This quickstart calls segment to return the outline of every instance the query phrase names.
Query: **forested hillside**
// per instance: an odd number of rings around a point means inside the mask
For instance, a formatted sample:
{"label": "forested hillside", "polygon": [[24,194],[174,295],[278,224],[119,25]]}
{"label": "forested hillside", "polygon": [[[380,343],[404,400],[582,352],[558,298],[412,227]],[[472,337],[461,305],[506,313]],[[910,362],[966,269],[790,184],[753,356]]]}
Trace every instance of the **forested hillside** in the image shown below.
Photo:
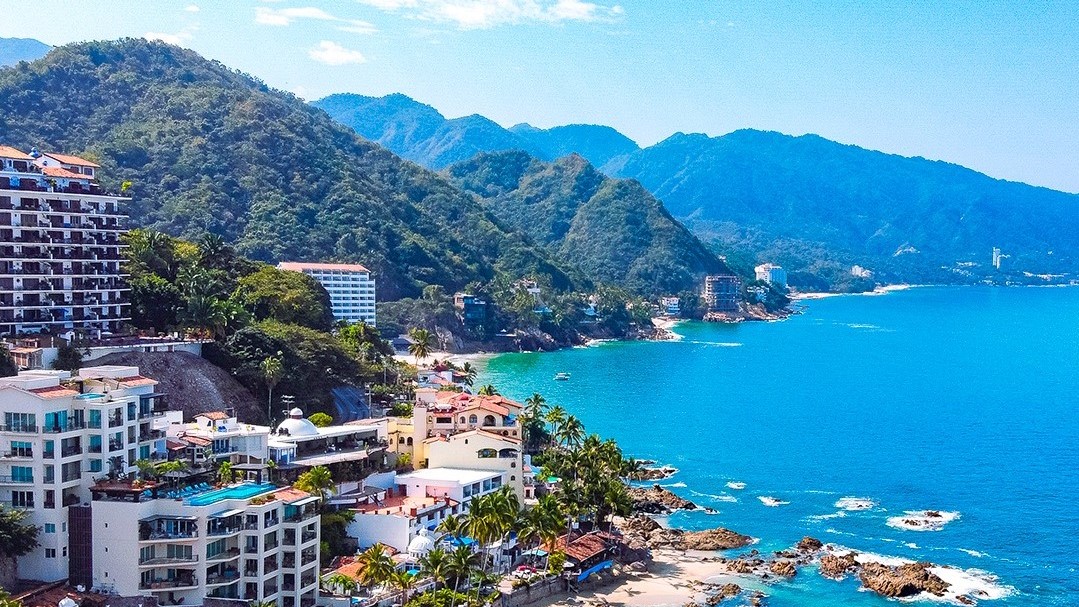
{"label": "forested hillside", "polygon": [[666,211],[661,203],[637,182],[607,178],[579,155],[572,155],[547,163],[519,151],[478,155],[471,160],[451,166],[445,171],[461,187],[477,195],[501,221],[527,233],[535,240],[545,244],[560,258],[576,264],[594,281],[622,285],[636,292],[653,294],[674,293],[697,288],[705,274],[727,271],[726,266]]}
{"label": "forested hillside", "polygon": [[187,50],[155,41],[88,42],[58,48],[41,60],[0,70],[0,130],[4,144],[82,154],[100,162],[103,185],[115,191],[130,181],[132,223],[191,239],[205,233],[219,234],[245,256],[266,262],[287,259],[360,261],[377,273],[380,299],[419,294],[425,284],[439,284],[451,291],[472,282],[488,282],[501,273],[515,278],[530,274],[546,276],[556,288],[573,287],[572,273],[556,264],[544,249],[500,226],[471,198],[439,176],[407,162],[352,132],[301,100]]}

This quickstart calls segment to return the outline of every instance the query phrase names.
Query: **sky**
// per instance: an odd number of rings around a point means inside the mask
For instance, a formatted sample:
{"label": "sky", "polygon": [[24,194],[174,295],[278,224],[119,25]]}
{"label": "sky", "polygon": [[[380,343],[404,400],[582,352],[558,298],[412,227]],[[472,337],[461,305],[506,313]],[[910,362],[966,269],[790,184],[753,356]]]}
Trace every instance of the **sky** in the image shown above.
{"label": "sky", "polygon": [[1079,193],[1079,2],[1042,0],[1011,2],[983,0],[877,2],[657,0],[258,0],[199,1],[39,0],[6,12],[0,26],[0,37],[30,37],[55,45],[82,40],[145,36],[179,44],[311,101],[337,91],[379,96],[399,91],[436,108],[449,118],[480,113],[506,126],[524,121],[540,127],[574,123],[607,124],[646,146],[679,131],[720,135],[746,127],[796,134],[814,133],[837,141],[886,152],[955,162],[996,177]]}

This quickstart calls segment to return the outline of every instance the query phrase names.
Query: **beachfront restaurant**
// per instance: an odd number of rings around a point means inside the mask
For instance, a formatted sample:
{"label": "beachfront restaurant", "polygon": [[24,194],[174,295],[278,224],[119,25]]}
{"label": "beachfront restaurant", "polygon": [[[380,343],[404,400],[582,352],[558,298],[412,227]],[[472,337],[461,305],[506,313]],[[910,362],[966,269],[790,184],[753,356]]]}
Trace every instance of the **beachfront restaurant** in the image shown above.
{"label": "beachfront restaurant", "polygon": [[556,546],[566,554],[566,563],[565,570],[570,580],[578,583],[582,582],[592,575],[613,566],[613,560],[619,555],[621,543],[620,538],[607,532],[594,531],[589,533],[575,537],[567,542],[567,535],[562,535],[556,542]]}

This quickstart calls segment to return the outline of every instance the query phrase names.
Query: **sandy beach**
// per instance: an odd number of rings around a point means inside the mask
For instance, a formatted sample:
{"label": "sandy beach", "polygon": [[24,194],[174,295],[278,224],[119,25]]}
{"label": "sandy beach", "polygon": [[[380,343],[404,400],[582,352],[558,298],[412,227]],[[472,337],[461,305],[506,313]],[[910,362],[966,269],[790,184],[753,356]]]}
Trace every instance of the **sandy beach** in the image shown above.
{"label": "sandy beach", "polygon": [[[452,353],[439,351],[429,353],[427,357],[422,360],[424,367],[430,367],[435,360],[442,361],[447,361],[459,366],[467,362],[474,366],[497,354],[484,352],[480,353]],[[417,360],[415,356],[404,354],[396,354],[393,359],[412,365],[417,365]]]}
{"label": "sandy beach", "polygon": [[681,607],[691,601],[703,600],[702,582],[721,584],[732,582],[746,588],[764,588],[758,580],[727,573],[724,564],[716,562],[702,562],[702,557],[714,557],[715,553],[703,552],[683,552],[667,550],[654,550],[653,561],[647,572],[622,572],[615,578],[602,585],[584,585],[578,595],[554,597],[532,603],[538,607],[563,607],[586,605],[594,602],[631,607]]}

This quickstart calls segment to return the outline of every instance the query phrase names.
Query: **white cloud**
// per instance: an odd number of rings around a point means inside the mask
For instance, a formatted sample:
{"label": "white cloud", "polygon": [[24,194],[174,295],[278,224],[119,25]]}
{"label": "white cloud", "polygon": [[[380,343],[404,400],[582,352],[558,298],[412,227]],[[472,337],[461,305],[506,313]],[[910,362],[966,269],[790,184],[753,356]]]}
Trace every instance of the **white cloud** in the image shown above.
{"label": "white cloud", "polygon": [[191,13],[196,13],[200,11],[200,7],[199,6],[194,4],[190,4],[185,7],[184,10]]}
{"label": "white cloud", "polygon": [[360,2],[384,11],[400,12],[408,17],[432,21],[450,22],[462,29],[483,29],[502,25],[532,22],[547,23],[606,21],[614,20],[624,15],[624,9],[618,5],[604,5],[584,0],[359,0]]}
{"label": "white cloud", "polygon": [[154,32],[148,32],[143,35],[143,38],[153,41],[159,41],[174,45],[182,46],[193,38],[194,28],[186,28],[176,33]]}
{"label": "white cloud", "polygon": [[360,52],[348,49],[334,42],[325,40],[320,42],[318,46],[308,51],[308,54],[311,59],[324,64],[334,66],[365,63],[367,60]]}
{"label": "white cloud", "polygon": [[299,19],[306,19],[328,21],[338,21],[336,17],[316,7],[304,7],[276,9],[265,7],[256,7],[255,23],[274,26],[286,26]]}
{"label": "white cloud", "polygon": [[372,24],[368,22],[360,20],[348,20],[346,24],[338,27],[337,30],[353,33],[367,35],[377,33],[378,29]]}

